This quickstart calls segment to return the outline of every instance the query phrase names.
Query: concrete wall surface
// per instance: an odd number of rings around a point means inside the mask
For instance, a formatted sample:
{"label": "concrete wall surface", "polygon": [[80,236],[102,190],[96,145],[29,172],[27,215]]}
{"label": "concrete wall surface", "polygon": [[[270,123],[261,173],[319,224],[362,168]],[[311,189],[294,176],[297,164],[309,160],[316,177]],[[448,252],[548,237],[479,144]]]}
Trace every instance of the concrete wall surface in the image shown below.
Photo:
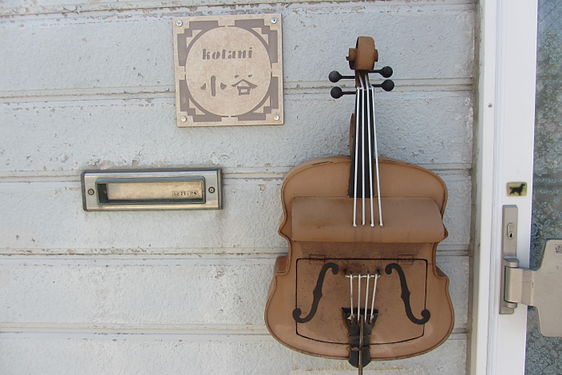
{"label": "concrete wall surface", "polygon": [[[470,244],[475,8],[472,0],[400,0],[367,2],[267,1],[200,0],[191,2],[172,0],[103,1],[91,0],[7,0],[0,3],[0,375],[129,374],[355,374],[346,362],[306,356],[289,350],[270,337],[263,322],[264,305],[276,257],[287,252],[286,242],[276,233],[281,210],[279,192],[285,173],[293,166],[310,158],[347,153],[348,125],[354,99],[331,100],[327,75],[331,70],[348,71],[345,56],[359,34],[376,37],[381,66],[393,66],[396,90],[376,96],[378,137],[382,155],[415,163],[437,172],[449,186],[449,202],[444,220],[450,236],[438,246],[437,263],[450,278],[450,290],[455,310],[455,327],[449,339],[435,351],[407,360],[372,363],[365,373],[396,375],[461,375],[466,373]],[[285,125],[277,126],[178,129],[175,125],[175,89],[173,71],[172,18],[189,16],[281,12],[283,27]],[[192,167],[223,167],[224,209],[219,211],[83,212],[79,173],[85,169]]]}

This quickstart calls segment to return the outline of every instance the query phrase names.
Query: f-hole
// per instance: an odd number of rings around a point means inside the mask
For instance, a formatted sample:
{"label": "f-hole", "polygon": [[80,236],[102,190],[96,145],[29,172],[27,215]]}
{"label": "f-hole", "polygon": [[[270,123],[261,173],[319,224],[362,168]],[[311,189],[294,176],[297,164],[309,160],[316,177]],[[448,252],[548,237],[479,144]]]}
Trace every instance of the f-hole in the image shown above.
{"label": "f-hole", "polygon": [[301,318],[302,310],[298,307],[294,309],[292,314],[295,321],[299,323],[305,323],[311,320],[314,316],[317,310],[319,302],[322,296],[322,288],[325,276],[330,268],[335,276],[339,270],[339,266],[334,263],[326,263],[322,268],[318,276],[317,282],[315,287],[313,291],[313,300],[312,304],[311,309],[307,316]]}
{"label": "f-hole", "polygon": [[430,311],[426,309],[422,310],[421,314],[423,318],[416,318],[413,313],[410,302],[410,293],[404,273],[400,265],[396,263],[391,263],[386,266],[385,271],[389,276],[395,269],[400,279],[401,289],[401,297],[403,301],[405,309],[406,314],[410,321],[416,324],[421,325],[426,323],[430,318]]}

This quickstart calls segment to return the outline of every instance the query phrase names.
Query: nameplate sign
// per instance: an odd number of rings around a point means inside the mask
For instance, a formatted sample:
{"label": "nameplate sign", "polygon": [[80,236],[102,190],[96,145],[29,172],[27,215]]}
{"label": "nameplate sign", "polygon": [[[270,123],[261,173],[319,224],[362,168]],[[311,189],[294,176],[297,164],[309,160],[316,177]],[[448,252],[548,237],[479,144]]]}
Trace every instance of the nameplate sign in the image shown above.
{"label": "nameplate sign", "polygon": [[283,93],[281,16],[277,14],[265,15],[233,15],[229,16],[176,18],[173,23],[177,123],[177,127],[254,125],[283,125]]}

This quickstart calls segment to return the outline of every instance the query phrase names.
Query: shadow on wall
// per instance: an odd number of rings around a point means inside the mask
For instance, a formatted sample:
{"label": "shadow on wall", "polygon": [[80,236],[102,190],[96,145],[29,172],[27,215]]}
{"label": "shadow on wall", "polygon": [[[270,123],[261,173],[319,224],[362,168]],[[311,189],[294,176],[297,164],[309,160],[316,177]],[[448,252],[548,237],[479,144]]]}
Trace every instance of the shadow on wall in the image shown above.
{"label": "shadow on wall", "polygon": [[[531,267],[539,267],[546,239],[562,237],[562,172],[560,166],[562,159],[562,108],[559,97],[562,80],[562,23],[562,3],[558,0],[539,0],[538,28],[537,78],[534,168],[532,235],[531,242]],[[530,308],[528,318],[526,375],[562,375],[562,338],[548,338],[541,335],[538,329],[538,314],[534,308]]]}

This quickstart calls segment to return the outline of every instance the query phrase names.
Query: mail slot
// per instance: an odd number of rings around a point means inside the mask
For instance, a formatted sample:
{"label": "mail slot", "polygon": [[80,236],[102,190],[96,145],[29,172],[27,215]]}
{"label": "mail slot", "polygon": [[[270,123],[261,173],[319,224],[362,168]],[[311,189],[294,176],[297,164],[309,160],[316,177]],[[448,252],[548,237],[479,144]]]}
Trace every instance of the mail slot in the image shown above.
{"label": "mail slot", "polygon": [[82,173],[83,204],[86,211],[109,210],[158,210],[191,209],[221,209],[221,201],[220,168],[209,170],[168,170],[146,171],[86,171]]}

